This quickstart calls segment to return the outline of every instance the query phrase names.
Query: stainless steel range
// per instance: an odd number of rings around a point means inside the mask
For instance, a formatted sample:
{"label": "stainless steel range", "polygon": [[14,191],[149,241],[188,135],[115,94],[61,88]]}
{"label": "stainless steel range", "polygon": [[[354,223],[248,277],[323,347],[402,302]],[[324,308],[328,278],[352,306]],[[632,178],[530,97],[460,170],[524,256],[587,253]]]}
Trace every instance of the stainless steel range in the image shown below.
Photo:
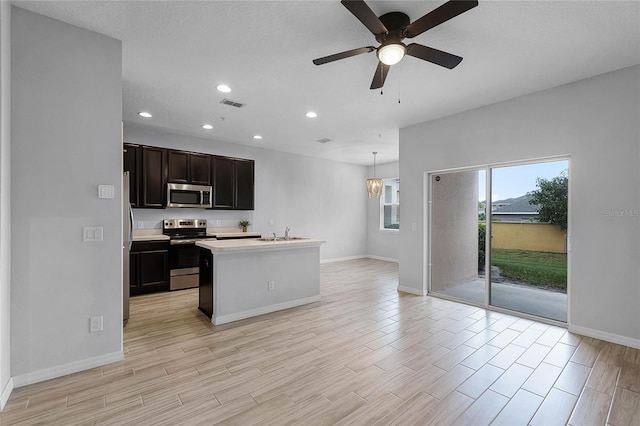
{"label": "stainless steel range", "polygon": [[169,259],[170,273],[170,290],[177,290],[198,287],[199,283],[199,255],[200,249],[195,245],[196,241],[208,239],[215,239],[215,236],[207,236],[207,221],[204,219],[167,219],[163,221],[163,234],[168,235],[170,239]]}

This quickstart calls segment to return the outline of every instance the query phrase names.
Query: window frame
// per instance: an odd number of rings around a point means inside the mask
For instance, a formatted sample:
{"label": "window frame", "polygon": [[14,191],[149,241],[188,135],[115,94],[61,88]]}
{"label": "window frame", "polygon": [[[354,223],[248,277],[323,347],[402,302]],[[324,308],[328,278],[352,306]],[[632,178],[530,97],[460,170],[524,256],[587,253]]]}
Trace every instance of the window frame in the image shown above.
{"label": "window frame", "polygon": [[[393,177],[389,178],[383,178],[383,186],[382,193],[380,197],[379,218],[379,232],[384,233],[398,233],[400,229],[385,228],[384,223],[384,208],[387,206],[396,206],[398,213],[398,222],[399,224],[400,206],[400,197],[399,193],[400,177]],[[398,181],[398,194],[396,198],[398,202],[392,203],[386,203],[385,200],[386,185],[387,181]]]}

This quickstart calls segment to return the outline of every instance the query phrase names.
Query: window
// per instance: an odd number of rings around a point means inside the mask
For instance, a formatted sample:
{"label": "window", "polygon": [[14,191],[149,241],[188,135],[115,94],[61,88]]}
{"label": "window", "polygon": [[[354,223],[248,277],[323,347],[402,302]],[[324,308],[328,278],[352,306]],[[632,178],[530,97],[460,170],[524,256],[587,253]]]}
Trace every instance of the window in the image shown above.
{"label": "window", "polygon": [[381,213],[380,215],[381,219],[380,230],[398,230],[400,225],[399,218],[400,212],[399,197],[400,193],[399,186],[399,178],[383,179],[383,192],[381,198]]}

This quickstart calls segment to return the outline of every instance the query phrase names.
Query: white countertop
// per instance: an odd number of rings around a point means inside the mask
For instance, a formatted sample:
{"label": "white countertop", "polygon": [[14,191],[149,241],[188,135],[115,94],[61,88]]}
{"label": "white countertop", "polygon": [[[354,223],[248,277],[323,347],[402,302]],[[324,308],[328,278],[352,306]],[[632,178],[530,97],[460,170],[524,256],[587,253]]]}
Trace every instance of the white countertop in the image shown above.
{"label": "white countertop", "polygon": [[237,232],[214,232],[208,231],[207,234],[209,236],[219,236],[223,238],[227,238],[248,237],[254,237],[259,238],[262,234],[259,232],[241,232],[243,231]]}
{"label": "white countertop", "polygon": [[[133,241],[169,241],[169,236],[162,234],[162,230],[157,230],[143,230],[142,232],[139,230],[134,230]],[[244,232],[240,231],[236,232],[214,232],[208,231],[207,234],[209,236],[215,236],[236,238],[243,237],[252,237],[259,238],[262,234],[259,232]]]}
{"label": "white countertop", "polygon": [[134,233],[133,240],[134,241],[167,241],[169,240],[169,236],[162,234],[151,234],[135,235]]}
{"label": "white countertop", "polygon": [[318,246],[326,241],[308,238],[310,239],[298,239],[274,241],[261,241],[257,239],[243,239],[200,241],[195,244],[198,246],[207,249],[215,253],[220,253],[261,250],[270,250],[287,249]]}

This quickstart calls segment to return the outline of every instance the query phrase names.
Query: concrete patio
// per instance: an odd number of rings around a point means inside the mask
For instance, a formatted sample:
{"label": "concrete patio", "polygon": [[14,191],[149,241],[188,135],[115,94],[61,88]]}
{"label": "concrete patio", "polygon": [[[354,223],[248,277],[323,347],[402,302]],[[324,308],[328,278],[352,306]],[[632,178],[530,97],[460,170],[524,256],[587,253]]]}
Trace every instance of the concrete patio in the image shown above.
{"label": "concrete patio", "polygon": [[[491,282],[491,305],[554,320],[567,322],[567,294],[559,291],[547,290],[532,286],[506,282]],[[477,280],[434,292],[479,303],[484,303],[485,278],[480,276]]]}

